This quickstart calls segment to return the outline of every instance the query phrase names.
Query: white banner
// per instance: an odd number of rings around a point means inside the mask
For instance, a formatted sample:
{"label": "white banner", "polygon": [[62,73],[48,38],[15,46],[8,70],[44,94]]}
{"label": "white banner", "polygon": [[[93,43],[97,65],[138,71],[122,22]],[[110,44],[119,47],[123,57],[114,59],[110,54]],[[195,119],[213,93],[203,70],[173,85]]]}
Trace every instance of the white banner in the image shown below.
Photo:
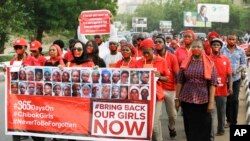
{"label": "white banner", "polygon": [[229,5],[217,4],[213,4],[199,3],[197,7],[197,13],[198,13],[197,17],[197,21],[202,21],[215,22],[219,22],[228,23],[229,21]]}

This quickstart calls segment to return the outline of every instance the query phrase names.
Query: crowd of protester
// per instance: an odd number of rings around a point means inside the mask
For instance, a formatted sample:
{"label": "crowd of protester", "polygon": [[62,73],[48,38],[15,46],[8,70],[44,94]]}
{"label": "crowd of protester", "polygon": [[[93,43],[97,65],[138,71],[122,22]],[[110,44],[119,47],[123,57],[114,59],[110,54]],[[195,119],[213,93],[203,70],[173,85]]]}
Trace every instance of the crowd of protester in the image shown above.
{"label": "crowd of protester", "polygon": [[[237,119],[239,104],[239,92],[241,80],[241,75],[247,65],[245,51],[237,45],[237,35],[233,34],[228,34],[227,39],[223,39],[217,32],[213,31],[208,33],[208,37],[206,41],[197,39],[192,30],[186,30],[182,39],[171,39],[165,37],[162,33],[155,33],[151,39],[148,33],[142,32],[135,36],[132,44],[123,40],[119,42],[117,36],[111,35],[108,41],[104,42],[101,35],[95,35],[93,39],[88,40],[84,37],[80,36],[76,39],[69,40],[69,50],[65,53],[63,53],[61,42],[53,42],[49,48],[49,58],[47,59],[42,53],[42,43],[36,40],[32,41],[28,44],[27,40],[23,38],[16,39],[13,45],[16,55],[11,61],[9,65],[40,66],[51,66],[61,68],[73,67],[106,68],[155,68],[155,75],[158,79],[156,84],[156,101],[153,128],[153,140],[158,141],[163,141],[160,119],[162,111],[162,104],[165,104],[168,117],[169,136],[174,139],[177,135],[175,128],[175,124],[179,107],[181,107],[183,113],[184,125],[187,141],[212,141],[215,137],[224,135],[225,129],[232,125],[237,124]],[[83,90],[81,93],[82,97],[96,97],[96,91],[97,87],[92,86],[92,90],[90,90],[90,86],[84,83],[94,83],[95,72],[90,73],[86,68],[83,72],[71,71],[71,75],[68,71],[63,72],[59,81],[73,83],[64,86],[64,95],[70,95],[71,88],[75,90],[72,95],[79,95],[77,88],[82,86]],[[101,83],[128,83],[139,84],[147,83],[148,73],[143,73],[131,72],[131,80],[125,79],[129,74],[125,72],[114,71],[114,72],[103,71],[101,74],[96,73],[97,77],[102,77]],[[129,99],[134,100],[139,98],[138,93],[141,93],[141,100],[147,99],[148,93],[148,87],[135,88],[120,87],[105,85],[102,91],[111,91],[112,95],[102,98],[112,98]],[[45,76],[52,72],[37,69],[28,73],[20,71],[18,75],[15,73],[10,74],[12,79],[27,80],[33,80],[38,81],[42,79],[40,73],[44,73],[44,81],[57,81],[56,74],[50,78]],[[44,95],[51,95],[53,90],[53,95],[60,95],[61,86],[49,83],[45,83],[43,87],[36,91],[37,95],[42,95],[42,88],[44,87]],[[33,83],[23,83],[19,85],[20,91],[17,90],[18,84],[11,83],[12,93],[25,93],[20,90],[28,88],[28,93],[34,93],[33,87]],[[216,134],[214,135],[212,126],[214,121],[213,112],[216,107],[218,123]],[[42,141],[45,139],[37,136],[32,139],[38,141]],[[84,80],[84,77],[88,77],[93,74],[92,81]],[[124,91],[134,93],[134,95],[123,95]],[[13,140],[17,141],[21,139],[21,136],[14,136]],[[119,81],[114,77],[121,77]],[[29,55],[28,50],[31,52]]]}

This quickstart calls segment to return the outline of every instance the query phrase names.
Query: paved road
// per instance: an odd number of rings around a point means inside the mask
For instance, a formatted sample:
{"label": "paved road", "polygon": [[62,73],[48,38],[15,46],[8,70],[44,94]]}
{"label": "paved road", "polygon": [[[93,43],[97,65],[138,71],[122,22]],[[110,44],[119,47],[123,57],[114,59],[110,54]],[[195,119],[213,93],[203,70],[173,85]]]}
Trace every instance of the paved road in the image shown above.
{"label": "paved road", "polygon": [[[4,114],[5,116],[4,109],[4,102],[5,96],[4,98],[5,89],[4,82],[0,82],[0,101],[1,99],[0,106],[0,141],[12,141],[12,140],[11,136],[9,136],[5,135],[5,119]],[[246,106],[245,101],[246,103],[244,87],[242,87],[240,97],[239,116],[238,115],[239,123],[240,124],[246,124],[245,117],[246,110]],[[175,141],[185,141],[185,135],[184,130],[182,117],[179,112],[178,114],[176,126],[177,134]],[[170,141],[169,134],[167,126],[167,116],[165,111],[165,107],[163,107],[163,114],[161,118],[163,131],[164,141]],[[218,136],[215,137],[215,141],[229,141],[229,129],[226,129],[226,131],[225,135],[221,136],[218,137]],[[216,130],[216,114],[215,117],[215,122],[214,126]],[[28,140],[23,140],[26,141],[31,141],[31,139],[26,139]],[[50,139],[46,139],[46,141],[50,141]]]}

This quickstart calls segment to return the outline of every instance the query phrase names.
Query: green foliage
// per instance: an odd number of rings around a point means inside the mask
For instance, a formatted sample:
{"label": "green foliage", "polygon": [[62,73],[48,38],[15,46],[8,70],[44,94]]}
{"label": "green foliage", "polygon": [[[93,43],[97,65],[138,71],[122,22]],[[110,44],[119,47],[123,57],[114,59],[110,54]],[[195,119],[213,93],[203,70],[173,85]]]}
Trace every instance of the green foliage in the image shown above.
{"label": "green foliage", "polygon": [[51,1],[45,0],[2,0],[0,3],[0,54],[3,49],[4,44],[8,39],[8,34],[18,33],[25,34],[29,34],[25,36],[28,36],[31,40],[34,39],[42,40],[44,32],[51,32],[73,31],[67,33],[71,33],[71,37],[72,39],[75,35],[78,23],[78,17],[81,11],[90,10],[108,9],[115,15],[118,7],[117,4],[117,0],[55,0]]}
{"label": "green foliage", "polygon": [[[124,14],[121,16],[126,17],[147,17],[148,23],[148,31],[159,30],[159,22],[162,20],[168,20],[172,21],[172,29],[173,27],[175,33],[177,33],[183,30],[187,29],[188,28],[183,26],[183,12],[190,11],[197,11],[197,4],[199,3],[228,4],[230,7],[230,12],[229,23],[212,23],[212,27],[210,28],[202,28],[192,27],[194,28],[187,27],[190,29],[201,32],[218,31],[221,35],[225,35],[229,33],[233,32],[239,35],[242,35],[245,31],[249,30],[250,17],[249,19],[250,12],[249,8],[244,8],[243,6],[239,6],[232,3],[232,1],[224,0],[187,0],[181,1],[173,0],[169,0],[162,4],[160,3],[162,2],[153,2],[151,1],[138,6],[134,14],[128,16],[128,15]],[[131,22],[128,18],[128,24],[131,25]],[[116,18],[119,19],[119,17]]]}

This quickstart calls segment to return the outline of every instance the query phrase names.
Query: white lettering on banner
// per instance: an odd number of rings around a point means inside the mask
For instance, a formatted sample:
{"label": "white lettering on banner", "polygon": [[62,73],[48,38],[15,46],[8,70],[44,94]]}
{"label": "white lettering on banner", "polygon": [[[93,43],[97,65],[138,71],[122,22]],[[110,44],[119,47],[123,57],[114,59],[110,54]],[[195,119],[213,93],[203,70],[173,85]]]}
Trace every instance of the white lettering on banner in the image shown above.
{"label": "white lettering on banner", "polygon": [[143,104],[137,103],[136,104],[130,103],[115,103],[97,102],[93,102],[93,116],[92,114],[93,119],[91,133],[92,135],[101,136],[106,136],[125,137],[142,138],[146,138],[147,136],[147,110],[148,106],[147,104]]}
{"label": "white lettering on banner", "polygon": [[36,113],[24,112],[20,111],[18,112],[14,112],[14,117],[22,117],[27,118],[25,117],[34,118],[48,119],[52,119],[55,117],[51,114],[43,113],[34,112]]}
{"label": "white lettering on banner", "polygon": [[18,119],[14,119],[14,124],[25,125],[43,126],[50,126],[58,128],[58,129],[63,128],[77,128],[77,124],[68,122],[55,122],[51,121],[39,120],[28,120]]}
{"label": "white lettering on banner", "polygon": [[44,111],[51,112],[49,111],[54,111],[54,107],[52,107],[47,105],[43,106],[45,105],[41,106],[34,105],[30,102],[32,101],[20,100],[12,106],[14,106],[14,109],[19,110],[31,110],[40,112]]}

